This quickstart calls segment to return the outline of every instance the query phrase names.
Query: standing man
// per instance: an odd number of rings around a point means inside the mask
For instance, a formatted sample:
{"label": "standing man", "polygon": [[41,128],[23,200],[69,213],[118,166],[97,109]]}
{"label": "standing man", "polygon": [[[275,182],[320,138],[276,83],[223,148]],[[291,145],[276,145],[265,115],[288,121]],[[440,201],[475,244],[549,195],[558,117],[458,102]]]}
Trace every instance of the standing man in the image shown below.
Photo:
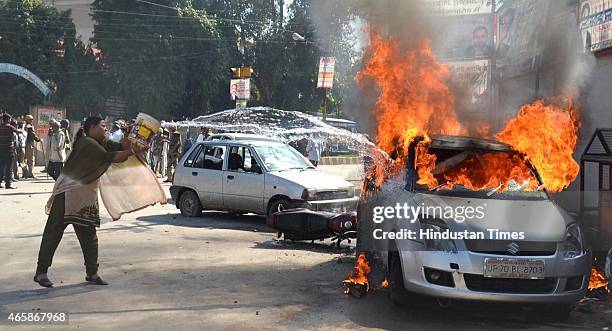
{"label": "standing man", "polygon": [[202,142],[206,140],[206,139],[210,134],[210,129],[203,127],[201,128],[201,132],[198,136],[196,142]]}
{"label": "standing man", "polygon": [[160,159],[161,163],[160,175],[163,177],[167,175],[168,158],[169,136],[169,132],[168,130],[164,130],[162,136],[162,147]]}
{"label": "standing man", "polygon": [[66,158],[65,149],[65,139],[64,132],[60,128],[60,124],[56,121],[52,121],[51,125],[53,132],[49,139],[48,160],[49,160],[47,168],[49,174],[55,181],[58,178],[63,168],[64,163]]}
{"label": "standing man", "polygon": [[321,157],[321,155],[324,149],[324,144],[322,140],[317,137],[309,137],[306,149],[308,156],[309,161],[316,167],[317,167]]}
{"label": "standing man", "polygon": [[121,142],[123,139],[124,135],[122,129],[123,123],[120,121],[115,121],[112,126],[111,130],[108,133],[108,137],[106,138],[110,141],[117,142]]}
{"label": "standing man", "polygon": [[63,132],[65,141],[65,149],[66,157],[67,157],[71,149],[71,139],[69,129],[70,122],[66,119],[62,119],[60,122],[61,131]]}
{"label": "standing man", "polygon": [[176,127],[169,127],[169,144],[167,157],[168,161],[167,178],[164,182],[172,182],[173,175],[176,168],[178,164],[178,160],[181,155],[181,134],[177,131]]}
{"label": "standing man", "polygon": [[42,141],[36,134],[32,123],[34,119],[33,116],[28,114],[25,118],[26,124],[25,128],[27,135],[26,142],[25,155],[26,169],[27,173],[24,172],[23,177],[26,178],[35,178],[33,174],[34,160],[34,155],[36,143]]}
{"label": "standing man", "polygon": [[2,114],[2,124],[0,124],[0,189],[2,187],[1,182],[4,181],[6,189],[15,189],[15,187],[11,186],[12,176],[12,171],[14,148],[14,135],[18,130],[10,125],[11,117],[8,113]]}
{"label": "standing man", "polygon": [[161,156],[162,150],[162,142],[163,128],[161,128],[158,132],[154,137],[152,144],[151,153],[151,167],[154,173],[157,175],[159,167],[159,161]]}
{"label": "standing man", "polygon": [[188,132],[186,138],[183,148],[182,154],[184,154],[190,150],[193,145],[193,141],[190,134]]}
{"label": "standing man", "polygon": [[[21,139],[21,135],[18,131],[14,131],[13,134],[13,154],[12,173],[14,181],[19,181],[19,177],[18,173],[19,169],[19,156],[18,154]],[[12,127],[19,129],[17,122],[13,119],[10,124]]]}
{"label": "standing man", "polygon": [[20,145],[16,146],[19,166],[22,172],[22,178],[25,178],[26,171],[25,154],[26,143],[27,137],[27,133],[25,129],[25,122],[22,120],[20,120],[17,127],[18,131],[19,140],[19,144]]}

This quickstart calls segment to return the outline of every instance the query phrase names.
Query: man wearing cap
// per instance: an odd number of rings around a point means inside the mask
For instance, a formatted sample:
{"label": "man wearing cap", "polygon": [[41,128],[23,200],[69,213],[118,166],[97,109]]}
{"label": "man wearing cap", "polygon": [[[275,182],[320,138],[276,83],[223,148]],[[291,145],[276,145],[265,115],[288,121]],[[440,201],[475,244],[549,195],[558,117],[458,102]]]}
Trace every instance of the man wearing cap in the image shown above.
{"label": "man wearing cap", "polygon": [[168,166],[166,174],[167,178],[165,182],[171,182],[174,172],[178,164],[178,160],[181,155],[181,134],[176,129],[176,127],[169,127],[169,136],[168,159]]}
{"label": "man wearing cap", "polygon": [[24,178],[35,178],[33,174],[34,160],[34,155],[35,147],[36,143],[42,141],[36,134],[32,123],[34,119],[33,116],[28,114],[25,118],[26,124],[25,130],[27,134],[26,139],[25,158],[26,166],[26,170],[23,175]]}
{"label": "man wearing cap", "polygon": [[115,121],[112,126],[111,130],[108,132],[108,136],[107,138],[109,141],[120,142],[123,140],[124,135],[122,129],[121,131],[122,126],[123,126],[121,121]]}

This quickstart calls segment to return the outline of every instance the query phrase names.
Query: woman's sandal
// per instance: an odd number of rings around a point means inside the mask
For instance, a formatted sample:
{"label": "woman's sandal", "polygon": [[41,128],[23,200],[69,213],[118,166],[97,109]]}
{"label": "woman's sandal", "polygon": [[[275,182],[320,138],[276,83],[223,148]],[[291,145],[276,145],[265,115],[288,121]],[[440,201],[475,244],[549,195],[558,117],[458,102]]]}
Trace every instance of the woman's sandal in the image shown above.
{"label": "woman's sandal", "polygon": [[44,287],[51,288],[53,287],[53,283],[47,278],[38,278],[38,275],[37,275],[35,276],[34,276],[33,280],[41,286]]}
{"label": "woman's sandal", "polygon": [[100,277],[99,276],[95,278],[88,276],[86,276],[85,280],[89,283],[95,285],[108,285],[108,282],[105,281]]}

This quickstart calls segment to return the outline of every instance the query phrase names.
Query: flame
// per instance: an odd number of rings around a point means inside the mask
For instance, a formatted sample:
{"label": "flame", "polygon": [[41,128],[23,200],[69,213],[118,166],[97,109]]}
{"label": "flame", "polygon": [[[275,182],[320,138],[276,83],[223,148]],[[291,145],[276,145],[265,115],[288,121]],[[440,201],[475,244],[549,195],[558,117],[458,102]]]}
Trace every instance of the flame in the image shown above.
{"label": "flame", "polygon": [[420,38],[404,49],[394,37],[385,39],[373,27],[370,31],[370,45],[366,51],[366,61],[363,70],[357,74],[356,79],[363,89],[369,81],[377,84],[379,94],[374,111],[377,123],[377,132],[376,137],[379,147],[397,161],[402,162],[410,144],[416,136],[430,133],[459,135],[467,132],[460,124],[454,109],[455,99],[446,82],[449,76],[449,68],[439,62],[432,50],[428,39]]}
{"label": "flame", "polygon": [[559,192],[568,187],[572,183],[579,173],[579,166],[572,156],[577,142],[579,125],[577,112],[572,101],[567,101],[565,106],[545,105],[542,100],[523,106],[519,111],[516,117],[508,122],[505,127],[496,137],[501,141],[510,145],[513,149],[526,155],[538,172],[546,189],[552,192]]}
{"label": "flame", "polygon": [[389,286],[389,283],[387,279],[386,279],[380,284],[379,288],[385,288]]}
{"label": "flame", "polygon": [[[606,279],[604,273],[598,270],[594,267],[592,267],[592,269],[588,287],[589,290],[596,290],[607,286],[609,282]],[[607,288],[606,289],[608,292]]]}
{"label": "flame", "polygon": [[[404,168],[409,147],[417,136],[425,137],[425,141],[418,143],[415,164],[419,177],[418,183],[429,188],[448,189],[458,185],[474,190],[486,189],[503,191],[508,190],[511,185],[520,186],[525,190],[535,190],[539,188],[537,179],[525,161],[529,162],[536,169],[545,188],[552,192],[563,191],[577,176],[580,168],[572,156],[576,146],[579,126],[577,112],[572,102],[568,101],[565,106],[546,105],[541,100],[522,107],[515,118],[510,120],[500,132],[494,136],[521,154],[490,153],[477,156],[473,155],[448,171],[436,172],[436,155],[428,152],[427,145],[429,135],[443,134],[448,135],[467,135],[467,130],[461,124],[455,111],[455,98],[448,84],[450,71],[447,66],[439,62],[426,38],[418,38],[401,45],[395,37],[385,38],[373,27],[370,31],[370,44],[367,49],[363,70],[357,74],[356,79],[363,90],[372,82],[377,86],[378,96],[373,112],[377,122],[376,139],[380,148],[388,154],[394,162],[377,162],[366,175],[366,182],[379,188],[390,176],[399,176]],[[476,123],[471,132],[483,137],[492,136],[490,126],[484,123]]]}
{"label": "flame", "polygon": [[[458,165],[436,177],[434,173],[436,166],[436,155],[429,153],[426,145],[427,141],[418,143],[417,150],[416,168],[419,176],[418,184],[425,185],[429,188],[442,188],[451,189],[456,185],[461,185],[471,190],[481,190],[485,189],[492,190],[504,191],[508,190],[511,183],[522,186],[524,190],[535,190],[538,186],[538,182],[524,162],[521,156],[514,154],[491,153],[475,154],[471,154]],[[439,184],[439,179],[443,180],[442,184]]]}
{"label": "flame", "polygon": [[[367,275],[371,272],[371,268],[368,263],[365,252],[361,252],[355,262],[355,266],[353,270],[349,274],[348,278],[342,282],[345,285],[360,285],[365,287],[367,292],[369,288],[369,283]],[[348,289],[345,289],[345,293],[348,293]]]}

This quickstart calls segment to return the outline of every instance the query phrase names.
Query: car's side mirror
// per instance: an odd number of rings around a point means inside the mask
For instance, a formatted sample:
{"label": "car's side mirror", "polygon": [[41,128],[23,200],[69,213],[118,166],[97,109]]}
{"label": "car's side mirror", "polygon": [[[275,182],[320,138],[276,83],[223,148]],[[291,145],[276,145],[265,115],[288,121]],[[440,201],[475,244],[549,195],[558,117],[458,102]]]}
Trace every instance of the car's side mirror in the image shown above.
{"label": "car's side mirror", "polygon": [[257,164],[252,164],[251,167],[251,172],[259,174],[262,174],[262,170],[260,166]]}

